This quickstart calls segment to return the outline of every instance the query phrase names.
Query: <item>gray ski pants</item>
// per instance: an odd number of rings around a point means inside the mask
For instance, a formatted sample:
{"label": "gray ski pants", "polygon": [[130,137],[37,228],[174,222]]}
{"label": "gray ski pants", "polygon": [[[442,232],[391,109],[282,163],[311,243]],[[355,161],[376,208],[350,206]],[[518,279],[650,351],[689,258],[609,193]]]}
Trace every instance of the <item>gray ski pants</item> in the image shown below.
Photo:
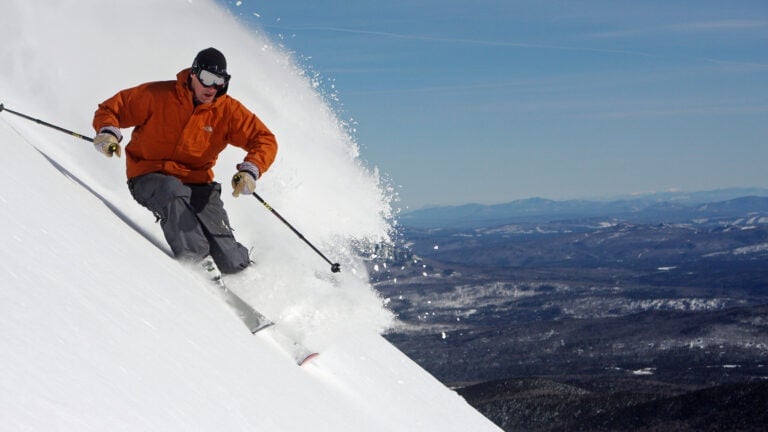
{"label": "gray ski pants", "polygon": [[174,255],[178,259],[196,262],[210,254],[222,273],[235,273],[244,269],[250,264],[248,250],[235,240],[227,215],[220,197],[221,185],[215,182],[208,184],[184,184],[175,177],[160,173],[149,173],[129,180],[128,184],[133,197],[137,202],[151,211],[160,221],[164,235]]}

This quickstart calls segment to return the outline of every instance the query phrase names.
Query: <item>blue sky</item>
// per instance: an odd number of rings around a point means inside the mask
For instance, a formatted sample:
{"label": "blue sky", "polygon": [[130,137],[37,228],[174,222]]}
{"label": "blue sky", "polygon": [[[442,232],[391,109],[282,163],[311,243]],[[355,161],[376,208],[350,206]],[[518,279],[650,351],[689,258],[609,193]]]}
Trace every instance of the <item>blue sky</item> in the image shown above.
{"label": "blue sky", "polygon": [[415,0],[365,1],[223,1],[231,10],[281,44],[322,79],[324,91],[336,94],[340,119],[352,121],[364,161],[385,173],[399,192],[401,208],[410,210],[430,205],[503,202],[536,196],[554,199],[593,198],[676,189],[688,191],[747,186],[768,187],[768,3],[764,1],[491,1]]}

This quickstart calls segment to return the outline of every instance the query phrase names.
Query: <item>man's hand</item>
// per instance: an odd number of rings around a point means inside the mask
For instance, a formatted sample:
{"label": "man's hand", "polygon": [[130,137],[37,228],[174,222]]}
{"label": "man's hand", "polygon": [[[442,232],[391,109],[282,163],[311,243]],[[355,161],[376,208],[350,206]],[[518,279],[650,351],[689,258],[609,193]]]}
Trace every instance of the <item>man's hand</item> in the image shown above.
{"label": "man's hand", "polygon": [[121,157],[121,147],[119,143],[118,138],[111,133],[107,132],[102,132],[97,135],[93,140],[94,148],[99,152],[103,154],[108,157],[111,157],[116,154],[118,158]]}
{"label": "man's hand", "polygon": [[255,192],[256,182],[260,175],[259,169],[255,164],[245,161],[236,166],[238,172],[232,177],[233,196],[237,197],[241,194],[252,194]]}
{"label": "man's hand", "polygon": [[246,171],[239,171],[232,177],[233,196],[237,198],[240,194],[247,195],[253,194],[255,192],[256,184],[256,179],[250,172]]}

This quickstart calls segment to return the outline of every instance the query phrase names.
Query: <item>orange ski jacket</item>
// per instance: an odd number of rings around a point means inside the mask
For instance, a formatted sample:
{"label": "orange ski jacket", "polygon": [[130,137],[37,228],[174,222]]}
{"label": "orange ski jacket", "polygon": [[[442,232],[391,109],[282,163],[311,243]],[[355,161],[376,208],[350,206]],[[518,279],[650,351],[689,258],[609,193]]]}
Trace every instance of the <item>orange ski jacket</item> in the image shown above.
{"label": "orange ski jacket", "polygon": [[121,91],[99,105],[94,116],[93,125],[97,133],[104,127],[110,126],[120,128],[134,127],[130,141],[125,147],[127,175],[128,179],[152,172],[159,172],[175,176],[185,183],[195,184],[210,183],[214,178],[213,168],[220,153],[229,143],[248,151],[244,160],[257,166],[261,175],[266,172],[276,157],[277,143],[274,135],[259,118],[235,99],[225,94],[218,97],[212,103],[195,106],[193,102],[193,93],[188,84],[190,68],[178,72],[176,81],[151,82]]}

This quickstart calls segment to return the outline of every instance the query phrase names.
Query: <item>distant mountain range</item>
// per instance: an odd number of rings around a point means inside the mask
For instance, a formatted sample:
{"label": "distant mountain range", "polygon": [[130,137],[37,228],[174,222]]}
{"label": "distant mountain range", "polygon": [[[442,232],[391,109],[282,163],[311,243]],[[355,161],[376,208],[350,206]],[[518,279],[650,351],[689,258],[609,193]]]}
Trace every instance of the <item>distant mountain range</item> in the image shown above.
{"label": "distant mountain range", "polygon": [[531,198],[493,205],[471,204],[452,206],[442,206],[426,208],[406,213],[400,216],[399,221],[401,225],[420,228],[468,228],[527,222],[545,222],[554,220],[590,218],[595,217],[614,217],[639,222],[662,219],[669,222],[704,217],[740,215],[751,212],[768,212],[768,188],[736,188],[709,191],[691,192],[668,192],[635,196],[619,197],[609,200],[570,200],[558,201],[541,198]]}
{"label": "distant mountain range", "polygon": [[385,337],[441,381],[456,389],[467,401],[507,431],[612,430],[765,430],[768,395],[768,372],[765,366],[768,336],[768,189],[730,189],[695,193],[670,193],[599,200],[558,201],[536,198],[495,205],[470,205],[424,209],[403,215],[395,245],[378,245],[371,253],[368,268],[375,287],[398,318],[398,324]]}

